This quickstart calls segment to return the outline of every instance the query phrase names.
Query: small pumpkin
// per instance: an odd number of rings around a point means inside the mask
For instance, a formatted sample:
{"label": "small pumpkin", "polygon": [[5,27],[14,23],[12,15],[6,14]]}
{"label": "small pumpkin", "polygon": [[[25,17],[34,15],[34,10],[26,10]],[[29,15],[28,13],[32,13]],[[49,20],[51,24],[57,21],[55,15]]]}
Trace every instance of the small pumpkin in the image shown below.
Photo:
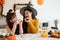
{"label": "small pumpkin", "polygon": [[45,0],[37,0],[37,3],[40,5],[42,5],[44,1]]}
{"label": "small pumpkin", "polygon": [[41,37],[47,37],[48,35],[44,30],[41,34]]}
{"label": "small pumpkin", "polygon": [[51,37],[60,38],[60,34],[59,36],[58,32],[54,32],[56,33],[52,33],[51,36]]}
{"label": "small pumpkin", "polygon": [[5,0],[0,0],[0,5],[2,5],[3,7]]}
{"label": "small pumpkin", "polygon": [[57,33],[60,35],[60,32]]}
{"label": "small pumpkin", "polygon": [[16,36],[14,35],[12,36],[8,36],[7,39],[10,40],[16,40]]}

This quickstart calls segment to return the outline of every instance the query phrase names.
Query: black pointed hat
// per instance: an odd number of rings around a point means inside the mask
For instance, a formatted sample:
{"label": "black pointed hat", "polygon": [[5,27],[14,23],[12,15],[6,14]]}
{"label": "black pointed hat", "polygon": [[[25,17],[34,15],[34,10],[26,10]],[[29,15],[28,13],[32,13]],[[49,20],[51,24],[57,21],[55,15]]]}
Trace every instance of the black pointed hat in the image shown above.
{"label": "black pointed hat", "polygon": [[37,13],[36,8],[35,10],[32,6],[31,8],[31,3],[29,2],[26,7],[21,8],[20,11],[21,15],[24,15],[24,11],[25,9],[29,9],[32,10],[33,13],[36,17]]}

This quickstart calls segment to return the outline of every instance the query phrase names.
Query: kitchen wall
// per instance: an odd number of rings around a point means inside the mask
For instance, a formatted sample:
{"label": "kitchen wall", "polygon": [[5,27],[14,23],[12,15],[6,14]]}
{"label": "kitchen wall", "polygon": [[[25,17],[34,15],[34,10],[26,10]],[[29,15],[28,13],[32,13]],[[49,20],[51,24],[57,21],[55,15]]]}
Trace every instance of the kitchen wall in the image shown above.
{"label": "kitchen wall", "polygon": [[31,0],[17,0],[19,1],[15,0],[5,0],[4,9],[3,10],[3,14],[6,15],[6,13],[7,13],[9,9],[13,9],[13,5],[15,4],[22,3],[27,3]]}
{"label": "kitchen wall", "polygon": [[[35,6],[33,6],[38,12],[37,18],[38,18],[40,22],[49,22],[50,24],[50,26],[54,26],[54,25],[53,22],[54,24],[53,20],[58,19],[60,20],[60,0],[44,0],[44,1],[43,5],[39,5],[37,4],[37,0],[32,0],[32,2],[31,3]],[[6,15],[6,14],[9,9],[13,9],[13,4],[20,3],[27,3],[31,0],[17,0],[19,1],[15,0],[5,0],[4,9],[3,14]]]}
{"label": "kitchen wall", "polygon": [[[44,0],[44,4],[42,5],[38,5],[36,2],[32,1],[33,5],[34,3],[34,8],[36,8],[38,12],[37,18],[41,21],[39,22],[46,22],[50,23],[50,26],[54,26],[54,20],[57,19],[58,19],[58,20],[60,24],[60,0]],[[36,1],[38,0],[34,0]]]}
{"label": "kitchen wall", "polygon": [[14,0],[5,0],[5,2],[3,10],[3,14],[6,15],[9,9],[13,9]]}

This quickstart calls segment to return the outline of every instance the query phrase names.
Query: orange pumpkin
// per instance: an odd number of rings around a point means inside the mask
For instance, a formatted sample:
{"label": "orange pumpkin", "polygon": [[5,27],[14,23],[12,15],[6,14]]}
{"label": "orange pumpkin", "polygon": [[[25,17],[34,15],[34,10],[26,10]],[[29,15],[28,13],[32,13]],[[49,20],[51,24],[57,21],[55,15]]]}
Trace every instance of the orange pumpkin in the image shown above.
{"label": "orange pumpkin", "polygon": [[40,5],[42,5],[44,1],[45,0],[37,0],[37,3]]}
{"label": "orange pumpkin", "polygon": [[41,34],[41,37],[47,37],[48,35],[44,30]]}
{"label": "orange pumpkin", "polygon": [[10,40],[16,40],[16,36],[8,36],[7,39]]}
{"label": "orange pumpkin", "polygon": [[57,33],[60,34],[60,32]]}
{"label": "orange pumpkin", "polygon": [[0,5],[4,6],[2,5],[4,5],[4,0],[0,0]]}
{"label": "orange pumpkin", "polygon": [[52,32],[51,37],[53,37],[60,38],[60,34],[57,32],[53,33]]}

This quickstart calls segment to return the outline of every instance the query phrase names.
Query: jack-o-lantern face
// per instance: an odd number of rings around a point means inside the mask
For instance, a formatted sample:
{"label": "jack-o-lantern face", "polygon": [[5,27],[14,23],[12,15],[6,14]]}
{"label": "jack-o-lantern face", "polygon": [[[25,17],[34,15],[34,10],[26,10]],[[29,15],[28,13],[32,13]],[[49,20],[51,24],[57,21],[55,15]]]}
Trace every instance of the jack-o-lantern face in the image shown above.
{"label": "jack-o-lantern face", "polygon": [[37,0],[37,3],[40,5],[42,5],[44,1],[45,0]]}

